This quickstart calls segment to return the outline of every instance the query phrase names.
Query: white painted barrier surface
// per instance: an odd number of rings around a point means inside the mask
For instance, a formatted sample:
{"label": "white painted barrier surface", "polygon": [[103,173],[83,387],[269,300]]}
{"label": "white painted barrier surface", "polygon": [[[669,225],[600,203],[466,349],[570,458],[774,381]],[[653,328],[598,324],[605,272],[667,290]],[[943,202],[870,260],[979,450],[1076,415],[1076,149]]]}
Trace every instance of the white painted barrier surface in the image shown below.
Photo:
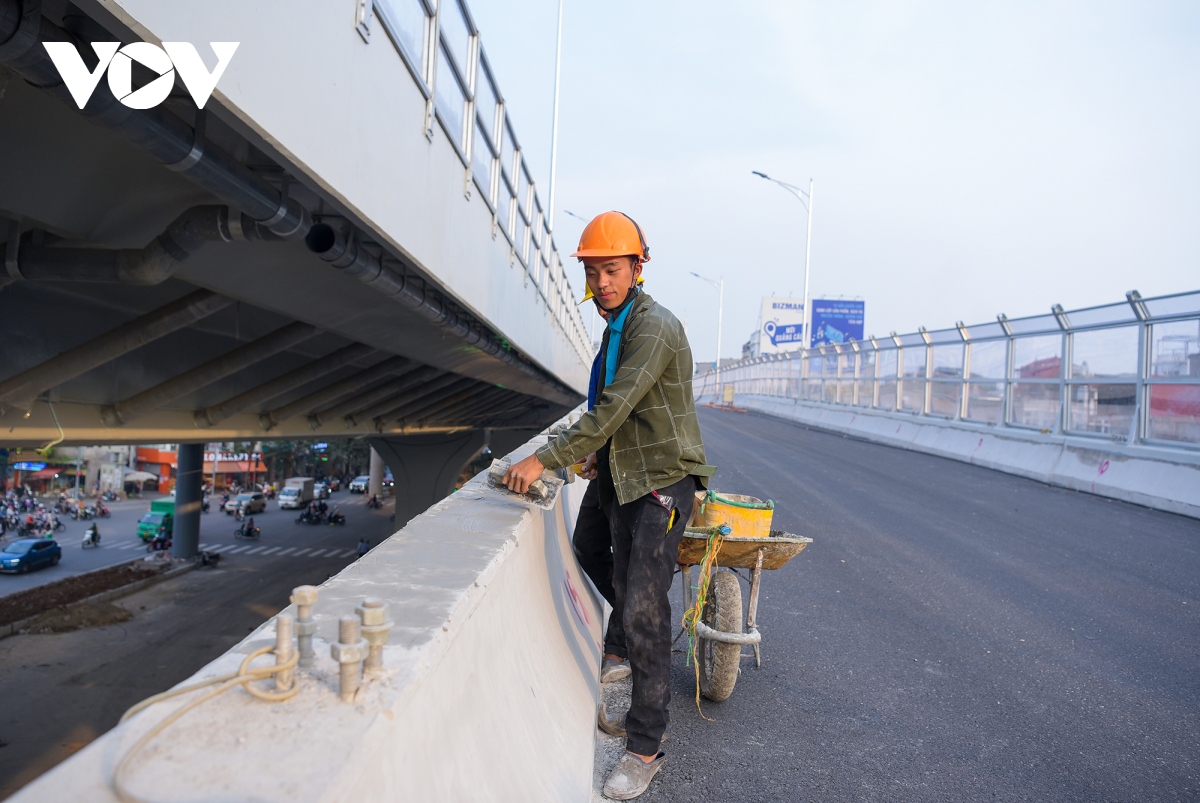
{"label": "white painted barrier surface", "polygon": [[[817,403],[769,396],[737,395],[735,406],[775,416],[816,428],[894,446],[955,459],[1060,486],[1200,519],[1200,455],[1186,450],[1141,445],[1133,447],[1086,438],[996,428],[985,425]],[[698,403],[714,403],[713,397],[697,399]]]}
{"label": "white painted barrier surface", "polygon": [[[128,777],[128,788],[140,797],[156,801],[239,800],[274,801],[579,801],[590,799],[601,643],[601,607],[574,559],[569,542],[585,481],[566,485],[553,511],[543,511],[489,489],[480,475],[319,588],[315,667],[300,674],[301,692],[286,703],[261,702],[237,687],[199,706],[156,738],[137,758]],[[109,785],[115,765],[138,738],[189,698],[157,704],[113,730],[12,797],[11,801],[115,801]],[[329,655],[339,616],[348,615],[367,595],[384,599],[396,624],[385,652],[385,677],[367,681],[354,703],[342,703],[337,694],[338,668]],[[185,683],[233,672],[248,652],[274,642],[274,618]],[[545,441],[544,434],[512,453],[519,460]]]}

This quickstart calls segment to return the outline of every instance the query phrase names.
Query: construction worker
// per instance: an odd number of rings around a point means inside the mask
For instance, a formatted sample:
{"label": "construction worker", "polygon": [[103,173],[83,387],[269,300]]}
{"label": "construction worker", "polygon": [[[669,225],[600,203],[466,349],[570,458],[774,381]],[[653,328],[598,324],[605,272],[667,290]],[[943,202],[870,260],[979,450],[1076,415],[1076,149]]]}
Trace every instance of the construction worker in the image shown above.
{"label": "construction worker", "polygon": [[631,706],[624,719],[627,749],[605,782],[604,795],[616,799],[631,799],[643,793],[666,758],[660,747],[669,720],[671,637],[671,614],[668,596],[683,530],[690,519],[696,491],[716,469],[707,465],[692,394],[692,354],[681,323],[637,284],[650,253],[640,227],[623,212],[605,212],[587,224],[574,257],[583,261],[589,290],[609,317],[602,343],[599,395],[593,408],[531,456],[511,466],[504,479],[508,489],[521,493],[547,469],[559,470],[583,459],[585,473],[595,469],[600,505],[606,509],[612,534],[614,605],[608,629],[621,628],[633,679]]}

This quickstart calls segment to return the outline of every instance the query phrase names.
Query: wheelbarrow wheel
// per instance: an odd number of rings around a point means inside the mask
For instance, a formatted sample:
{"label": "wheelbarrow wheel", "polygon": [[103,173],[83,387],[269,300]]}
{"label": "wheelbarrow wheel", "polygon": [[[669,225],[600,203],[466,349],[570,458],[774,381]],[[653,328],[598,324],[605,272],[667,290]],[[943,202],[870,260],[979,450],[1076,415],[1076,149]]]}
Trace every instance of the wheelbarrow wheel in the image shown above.
{"label": "wheelbarrow wheel", "polygon": [[[700,642],[699,659],[701,692],[707,699],[718,702],[728,699],[732,693],[739,673],[741,646],[736,644],[729,644],[701,638]],[[738,634],[742,633],[742,598],[740,586],[735,575],[727,569],[720,569],[713,574],[702,618],[703,622],[714,630]]]}

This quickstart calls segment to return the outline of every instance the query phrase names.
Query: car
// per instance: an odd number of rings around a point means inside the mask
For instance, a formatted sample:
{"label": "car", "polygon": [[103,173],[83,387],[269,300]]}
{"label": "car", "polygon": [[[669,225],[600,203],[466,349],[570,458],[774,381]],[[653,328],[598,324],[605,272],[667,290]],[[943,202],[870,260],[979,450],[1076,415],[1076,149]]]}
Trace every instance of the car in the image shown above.
{"label": "car", "polygon": [[364,475],[354,478],[349,484],[348,489],[350,493],[365,493],[369,484],[369,477]]}
{"label": "car", "polygon": [[54,539],[42,538],[26,538],[13,541],[6,545],[0,553],[0,571],[8,573],[24,573],[38,567],[57,565],[62,555],[61,547]]}
{"label": "car", "polygon": [[329,498],[331,491],[328,483],[324,481],[319,481],[314,484],[314,496],[318,499],[325,499]]}
{"label": "car", "polygon": [[225,503],[224,510],[227,514],[234,514],[240,506],[245,514],[252,515],[266,510],[266,500],[264,494],[255,492],[239,494]]}

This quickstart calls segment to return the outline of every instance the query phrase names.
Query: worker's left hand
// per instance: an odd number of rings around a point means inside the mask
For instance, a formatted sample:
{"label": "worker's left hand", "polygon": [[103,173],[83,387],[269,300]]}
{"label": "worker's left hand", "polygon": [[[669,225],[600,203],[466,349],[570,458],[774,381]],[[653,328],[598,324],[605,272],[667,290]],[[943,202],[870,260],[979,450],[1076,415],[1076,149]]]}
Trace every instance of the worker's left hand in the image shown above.
{"label": "worker's left hand", "polygon": [[511,466],[505,474],[503,481],[508,489],[517,493],[527,493],[530,484],[540,478],[545,468],[535,453]]}

